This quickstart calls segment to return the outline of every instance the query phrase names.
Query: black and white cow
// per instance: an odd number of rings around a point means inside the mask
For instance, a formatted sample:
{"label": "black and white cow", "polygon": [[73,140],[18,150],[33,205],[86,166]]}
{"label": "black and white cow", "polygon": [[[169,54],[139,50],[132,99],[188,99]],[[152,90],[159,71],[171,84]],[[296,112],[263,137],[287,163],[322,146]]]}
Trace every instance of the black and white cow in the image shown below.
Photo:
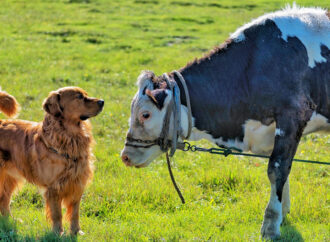
{"label": "black and white cow", "polygon": [[[187,65],[179,71],[186,81],[190,95],[193,121],[191,140],[207,139],[218,145],[233,147],[259,154],[271,154],[268,167],[268,175],[271,185],[271,197],[265,212],[261,233],[264,237],[274,238],[280,235],[280,226],[282,219],[290,209],[289,187],[288,176],[290,172],[293,158],[302,134],[318,131],[330,132],[330,28],[329,11],[318,8],[301,8],[294,6],[280,11],[264,15],[238,29],[226,42],[206,56]],[[132,101],[130,127],[127,136],[143,140],[154,140],[160,135],[167,106],[173,95],[162,78],[156,76],[151,72],[143,72],[138,78],[138,91]],[[122,160],[127,166],[144,167],[163,152],[157,144],[147,148],[139,148],[126,145],[122,151]],[[187,135],[187,112],[185,96],[177,77],[170,73],[170,77],[178,82],[181,93],[181,125],[183,132]]]}

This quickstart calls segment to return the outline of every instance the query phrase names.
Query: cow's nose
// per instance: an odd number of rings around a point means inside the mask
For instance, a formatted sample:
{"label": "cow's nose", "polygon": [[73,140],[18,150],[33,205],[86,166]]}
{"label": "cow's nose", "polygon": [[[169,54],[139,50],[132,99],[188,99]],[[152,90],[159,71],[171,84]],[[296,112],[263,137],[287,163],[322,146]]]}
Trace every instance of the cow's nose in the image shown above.
{"label": "cow's nose", "polygon": [[100,107],[102,108],[104,105],[104,100],[99,100],[97,103],[99,106]]}
{"label": "cow's nose", "polygon": [[126,166],[132,166],[131,162],[128,156],[124,154],[121,156],[122,161],[124,162]]}

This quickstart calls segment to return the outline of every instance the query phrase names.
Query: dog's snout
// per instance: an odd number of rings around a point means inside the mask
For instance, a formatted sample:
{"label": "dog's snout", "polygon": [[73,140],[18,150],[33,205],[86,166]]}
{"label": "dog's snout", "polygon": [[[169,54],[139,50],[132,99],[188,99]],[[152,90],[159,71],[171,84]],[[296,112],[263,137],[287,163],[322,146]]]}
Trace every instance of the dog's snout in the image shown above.
{"label": "dog's snout", "polygon": [[104,100],[99,100],[97,103],[99,106],[100,107],[102,108],[104,105]]}

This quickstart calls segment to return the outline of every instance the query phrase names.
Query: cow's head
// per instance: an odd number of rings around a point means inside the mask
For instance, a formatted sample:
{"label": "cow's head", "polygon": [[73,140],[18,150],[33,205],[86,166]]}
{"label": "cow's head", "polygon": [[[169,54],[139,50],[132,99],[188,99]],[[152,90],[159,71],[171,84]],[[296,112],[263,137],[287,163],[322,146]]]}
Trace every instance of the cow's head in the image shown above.
{"label": "cow's head", "polygon": [[[143,71],[138,78],[138,91],[134,97],[131,106],[131,116],[129,122],[130,126],[127,135],[128,138],[132,138],[138,140],[150,141],[155,140],[160,137],[167,108],[168,105],[172,98],[172,92],[168,88],[165,81],[163,81],[156,77],[153,72],[147,71]],[[153,159],[162,154],[160,147],[161,146],[155,145],[148,147],[147,144],[139,143],[133,140],[132,145],[126,145],[122,151],[121,156],[124,163],[129,166],[141,167],[145,167],[149,165]],[[172,125],[170,123],[170,130],[172,129]],[[144,147],[135,147],[139,145]]]}

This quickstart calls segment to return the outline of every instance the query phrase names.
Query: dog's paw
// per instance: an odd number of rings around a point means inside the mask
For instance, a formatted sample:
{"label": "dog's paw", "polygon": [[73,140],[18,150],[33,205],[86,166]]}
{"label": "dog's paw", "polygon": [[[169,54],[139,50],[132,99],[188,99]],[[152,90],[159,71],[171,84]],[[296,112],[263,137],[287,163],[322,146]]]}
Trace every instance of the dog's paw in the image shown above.
{"label": "dog's paw", "polygon": [[22,224],[25,222],[20,218],[14,218],[15,221]]}
{"label": "dog's paw", "polygon": [[71,229],[71,234],[74,235],[84,235],[85,233],[81,230],[80,229],[80,228],[76,229]]}
{"label": "dog's paw", "polygon": [[53,231],[56,235],[61,236],[63,235],[64,231],[62,227],[53,227]]}

